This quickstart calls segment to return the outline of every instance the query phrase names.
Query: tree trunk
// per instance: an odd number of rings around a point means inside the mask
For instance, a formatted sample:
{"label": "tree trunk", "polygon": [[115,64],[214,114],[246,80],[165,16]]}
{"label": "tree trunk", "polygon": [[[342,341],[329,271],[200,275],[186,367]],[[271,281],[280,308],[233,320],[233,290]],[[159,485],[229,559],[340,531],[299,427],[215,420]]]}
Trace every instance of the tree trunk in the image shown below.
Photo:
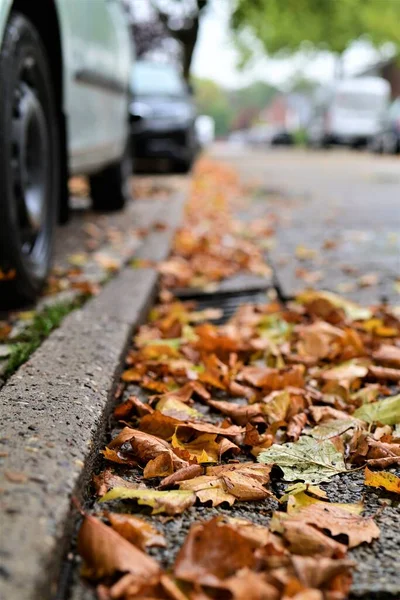
{"label": "tree trunk", "polygon": [[199,20],[197,19],[190,31],[190,34],[184,42],[182,42],[183,58],[183,75],[186,81],[188,81],[190,77],[190,72],[195,48],[198,36],[199,28]]}

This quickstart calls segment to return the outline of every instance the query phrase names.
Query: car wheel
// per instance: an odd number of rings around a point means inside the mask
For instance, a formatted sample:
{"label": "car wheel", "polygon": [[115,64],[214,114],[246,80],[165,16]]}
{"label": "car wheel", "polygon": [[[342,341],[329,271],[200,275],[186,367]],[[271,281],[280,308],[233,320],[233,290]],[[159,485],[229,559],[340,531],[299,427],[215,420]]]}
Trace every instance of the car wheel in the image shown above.
{"label": "car wheel", "polygon": [[108,166],[100,172],[90,176],[90,184],[92,203],[94,210],[109,212],[112,211],[122,210],[128,200],[132,198],[129,179],[132,172],[132,165],[133,165],[130,145],[127,144],[123,155],[119,161]]}
{"label": "car wheel", "polygon": [[175,173],[184,174],[186,174],[190,172],[193,165],[193,158],[189,158],[191,159],[181,160],[176,160],[174,163],[174,169],[173,169]]}
{"label": "car wheel", "polygon": [[50,266],[54,234],[59,208],[60,188],[60,171],[59,121],[51,75],[45,51],[37,31],[30,21],[21,14],[13,12],[5,28],[0,54],[0,216],[0,303],[1,307],[14,306],[34,300],[44,283]]}

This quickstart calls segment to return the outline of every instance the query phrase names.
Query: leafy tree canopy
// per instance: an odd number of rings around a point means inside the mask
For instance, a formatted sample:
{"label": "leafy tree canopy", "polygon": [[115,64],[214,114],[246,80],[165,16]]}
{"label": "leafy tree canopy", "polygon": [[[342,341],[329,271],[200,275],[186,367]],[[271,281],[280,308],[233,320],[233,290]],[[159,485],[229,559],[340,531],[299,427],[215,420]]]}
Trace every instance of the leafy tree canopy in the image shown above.
{"label": "leafy tree canopy", "polygon": [[[232,14],[232,28],[240,34],[249,32],[259,40],[270,55],[283,54],[291,54],[303,49],[328,50],[341,55],[352,42],[363,37],[370,40],[372,44],[378,47],[387,42],[400,43],[400,0],[237,0],[236,6]],[[243,35],[240,40],[243,44]]]}

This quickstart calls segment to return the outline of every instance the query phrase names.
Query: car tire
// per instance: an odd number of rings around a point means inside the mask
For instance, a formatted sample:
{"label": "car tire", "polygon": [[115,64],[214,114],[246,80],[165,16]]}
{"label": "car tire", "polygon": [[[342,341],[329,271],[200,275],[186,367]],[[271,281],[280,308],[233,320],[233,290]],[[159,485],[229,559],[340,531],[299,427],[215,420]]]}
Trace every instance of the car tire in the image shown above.
{"label": "car tire", "polygon": [[89,177],[92,202],[92,205],[95,211],[109,212],[122,210],[127,202],[132,199],[129,178],[132,173],[133,167],[130,144],[127,144],[124,153],[120,160],[108,166],[101,171]]}
{"label": "car tire", "polygon": [[0,51],[0,236],[0,307],[13,307],[33,301],[41,290],[49,271],[55,230],[59,209],[61,172],[59,115],[50,69],[44,48],[37,30],[25,16],[17,12],[12,12],[6,26]]}
{"label": "car tire", "polygon": [[174,167],[173,169],[175,173],[180,174],[186,174],[190,172],[192,168],[193,164],[193,158],[188,158],[190,159],[180,160],[176,160],[174,163]]}

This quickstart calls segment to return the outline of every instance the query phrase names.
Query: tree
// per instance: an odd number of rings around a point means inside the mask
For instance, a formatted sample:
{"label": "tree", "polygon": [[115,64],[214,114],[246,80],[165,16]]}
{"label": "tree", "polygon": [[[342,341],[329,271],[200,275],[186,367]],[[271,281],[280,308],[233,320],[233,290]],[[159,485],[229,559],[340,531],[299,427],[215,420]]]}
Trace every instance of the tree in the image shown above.
{"label": "tree", "polygon": [[152,0],[151,4],[163,25],[165,26],[170,36],[179,42],[182,52],[182,68],[185,79],[189,79],[192,60],[198,36],[201,15],[208,3],[208,0]]}
{"label": "tree", "polygon": [[340,56],[355,40],[362,38],[368,39],[375,47],[380,47],[387,42],[399,43],[400,2],[396,0],[249,0],[237,0],[236,6],[232,14],[232,27],[239,35],[242,44],[246,45],[246,32],[250,34],[261,42],[265,50],[271,55],[289,55],[302,50],[328,50]]}
{"label": "tree", "polygon": [[184,77],[188,80],[194,51],[198,36],[201,16],[208,3],[208,0],[123,0],[130,15],[131,26],[138,58],[161,55],[181,64]]}
{"label": "tree", "polygon": [[215,122],[215,131],[217,136],[225,135],[230,129],[235,113],[230,103],[227,91],[211,80],[196,78],[195,81],[196,103],[200,114],[206,114],[212,117]]}

